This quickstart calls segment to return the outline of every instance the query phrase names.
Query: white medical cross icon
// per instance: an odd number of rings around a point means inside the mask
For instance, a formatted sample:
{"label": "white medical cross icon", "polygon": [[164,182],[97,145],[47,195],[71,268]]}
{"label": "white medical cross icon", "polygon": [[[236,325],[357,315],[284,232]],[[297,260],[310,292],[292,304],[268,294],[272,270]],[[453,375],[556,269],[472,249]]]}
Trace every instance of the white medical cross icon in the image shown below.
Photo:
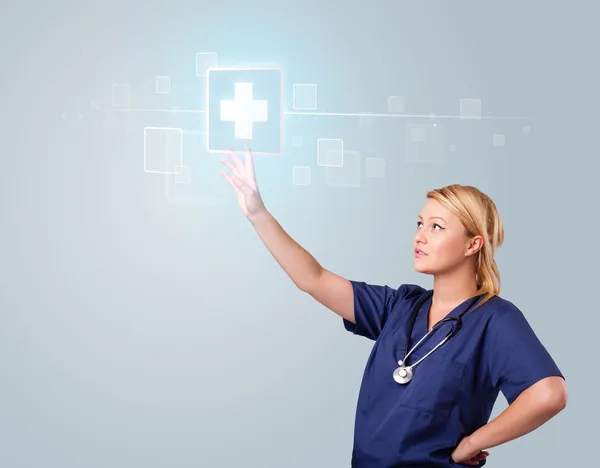
{"label": "white medical cross icon", "polygon": [[221,121],[227,121],[234,122],[234,134],[236,139],[252,139],[253,133],[253,124],[256,122],[267,122],[267,112],[268,104],[266,100],[253,100],[253,87],[252,83],[235,83],[235,96],[234,100],[224,100],[220,101]]}

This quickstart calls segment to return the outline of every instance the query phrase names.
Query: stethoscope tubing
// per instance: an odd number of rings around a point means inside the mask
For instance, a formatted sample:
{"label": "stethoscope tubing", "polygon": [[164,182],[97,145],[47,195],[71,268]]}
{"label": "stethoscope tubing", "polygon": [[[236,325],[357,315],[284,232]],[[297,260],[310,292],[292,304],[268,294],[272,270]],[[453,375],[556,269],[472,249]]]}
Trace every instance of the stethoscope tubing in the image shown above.
{"label": "stethoscope tubing", "polygon": [[430,335],[443,325],[450,322],[454,322],[454,324],[443,340],[431,350],[415,363],[407,367],[413,368],[428,356],[458,333],[462,325],[462,317],[468,312],[473,309],[473,307],[478,301],[481,296],[477,296],[472,299],[468,307],[456,317],[446,317],[438,322],[409,350],[410,344],[410,340],[419,311],[423,305],[433,294],[433,292],[429,292],[415,306],[405,345],[404,359],[402,361],[406,366],[406,360],[419,345]]}

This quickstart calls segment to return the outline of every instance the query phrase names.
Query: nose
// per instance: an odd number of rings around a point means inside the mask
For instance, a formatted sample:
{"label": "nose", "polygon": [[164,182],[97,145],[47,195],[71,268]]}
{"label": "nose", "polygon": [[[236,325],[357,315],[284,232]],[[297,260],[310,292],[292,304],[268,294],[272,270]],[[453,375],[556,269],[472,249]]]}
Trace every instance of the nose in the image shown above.
{"label": "nose", "polygon": [[418,244],[427,244],[427,239],[425,235],[423,230],[419,230],[415,235],[415,242]]}

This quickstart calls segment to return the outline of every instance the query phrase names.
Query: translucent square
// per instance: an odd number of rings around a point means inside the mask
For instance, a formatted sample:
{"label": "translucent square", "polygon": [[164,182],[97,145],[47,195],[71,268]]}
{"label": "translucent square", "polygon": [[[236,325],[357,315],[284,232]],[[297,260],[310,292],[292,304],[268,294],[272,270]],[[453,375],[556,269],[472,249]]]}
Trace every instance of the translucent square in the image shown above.
{"label": "translucent square", "polygon": [[362,127],[367,127],[372,125],[373,121],[373,115],[363,114],[359,116],[361,117],[360,118],[359,125]]}
{"label": "translucent square", "polygon": [[344,151],[337,149],[333,149],[325,152],[325,162],[322,166],[329,167],[342,167],[344,163]]}
{"label": "translucent square", "polygon": [[425,130],[423,127],[417,126],[411,126],[410,131],[410,138],[412,142],[423,142],[425,139]]}
{"label": "translucent square", "polygon": [[371,178],[385,178],[385,172],[386,162],[384,158],[366,158],[366,177]]}
{"label": "translucent square", "polygon": [[169,94],[171,89],[170,77],[168,76],[157,76],[156,79],[156,93],[159,94]]}
{"label": "translucent square", "polygon": [[92,98],[90,101],[90,109],[93,111],[100,111],[101,109],[101,100],[98,98]]}
{"label": "translucent square", "polygon": [[529,134],[531,131],[531,127],[529,126],[523,126],[523,133]]}
{"label": "translucent square", "polygon": [[293,166],[293,185],[300,185],[305,186],[310,185],[310,166]]}
{"label": "translucent square", "polygon": [[182,136],[182,128],[145,127],[144,130],[144,168],[145,172],[166,174],[180,174],[183,165]]}
{"label": "translucent square", "polygon": [[405,113],[405,101],[404,96],[388,96],[388,113]]}
{"label": "translucent square", "polygon": [[360,152],[357,151],[343,150],[343,159],[344,163],[342,167],[330,166],[326,166],[326,183],[328,186],[339,187],[360,187],[361,175],[361,161]]}
{"label": "translucent square", "polygon": [[481,119],[482,111],[482,103],[480,99],[464,98],[460,100],[460,115],[461,119]]}
{"label": "translucent square", "polygon": [[296,136],[294,136],[293,139],[292,143],[294,147],[301,147],[302,145],[302,137]]}
{"label": "translucent square", "polygon": [[190,168],[187,166],[177,166],[174,168],[178,171],[175,175],[175,183],[181,184],[181,183],[185,184],[189,184],[190,182]]}
{"label": "translucent square", "polygon": [[293,84],[293,108],[296,110],[316,110],[317,106],[317,84]]}
{"label": "translucent square", "polygon": [[196,77],[206,77],[209,69],[217,67],[217,53],[211,52],[201,52],[196,54]]}
{"label": "translucent square", "polygon": [[113,84],[112,89],[112,106],[114,107],[125,108],[130,106],[130,84]]}
{"label": "translucent square", "polygon": [[343,165],[344,148],[342,139],[333,139],[319,138],[317,141],[317,164],[320,166],[342,167]]}
{"label": "translucent square", "polygon": [[493,145],[496,147],[504,147],[506,142],[506,136],[503,134],[494,134],[493,137]]}
{"label": "translucent square", "polygon": [[[407,161],[412,162],[439,162],[443,160],[445,143],[444,142],[444,133],[443,129],[440,125],[435,124],[431,125],[407,125],[406,152]],[[410,137],[415,129],[419,129],[418,133],[422,138],[416,140]]]}

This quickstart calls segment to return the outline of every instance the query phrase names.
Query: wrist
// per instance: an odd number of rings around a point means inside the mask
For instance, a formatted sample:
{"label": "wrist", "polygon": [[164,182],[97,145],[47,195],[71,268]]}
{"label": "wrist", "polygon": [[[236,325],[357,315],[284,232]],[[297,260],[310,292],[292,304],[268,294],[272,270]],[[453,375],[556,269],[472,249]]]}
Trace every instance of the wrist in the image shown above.
{"label": "wrist", "polygon": [[474,451],[480,452],[478,451],[483,451],[485,447],[481,445],[480,441],[479,441],[476,433],[474,433],[469,436],[466,437],[466,443],[470,451]]}
{"label": "wrist", "polygon": [[251,224],[255,225],[262,222],[270,217],[270,213],[265,209],[267,208],[264,208],[259,211],[253,214],[248,216],[248,220],[252,223]]}

